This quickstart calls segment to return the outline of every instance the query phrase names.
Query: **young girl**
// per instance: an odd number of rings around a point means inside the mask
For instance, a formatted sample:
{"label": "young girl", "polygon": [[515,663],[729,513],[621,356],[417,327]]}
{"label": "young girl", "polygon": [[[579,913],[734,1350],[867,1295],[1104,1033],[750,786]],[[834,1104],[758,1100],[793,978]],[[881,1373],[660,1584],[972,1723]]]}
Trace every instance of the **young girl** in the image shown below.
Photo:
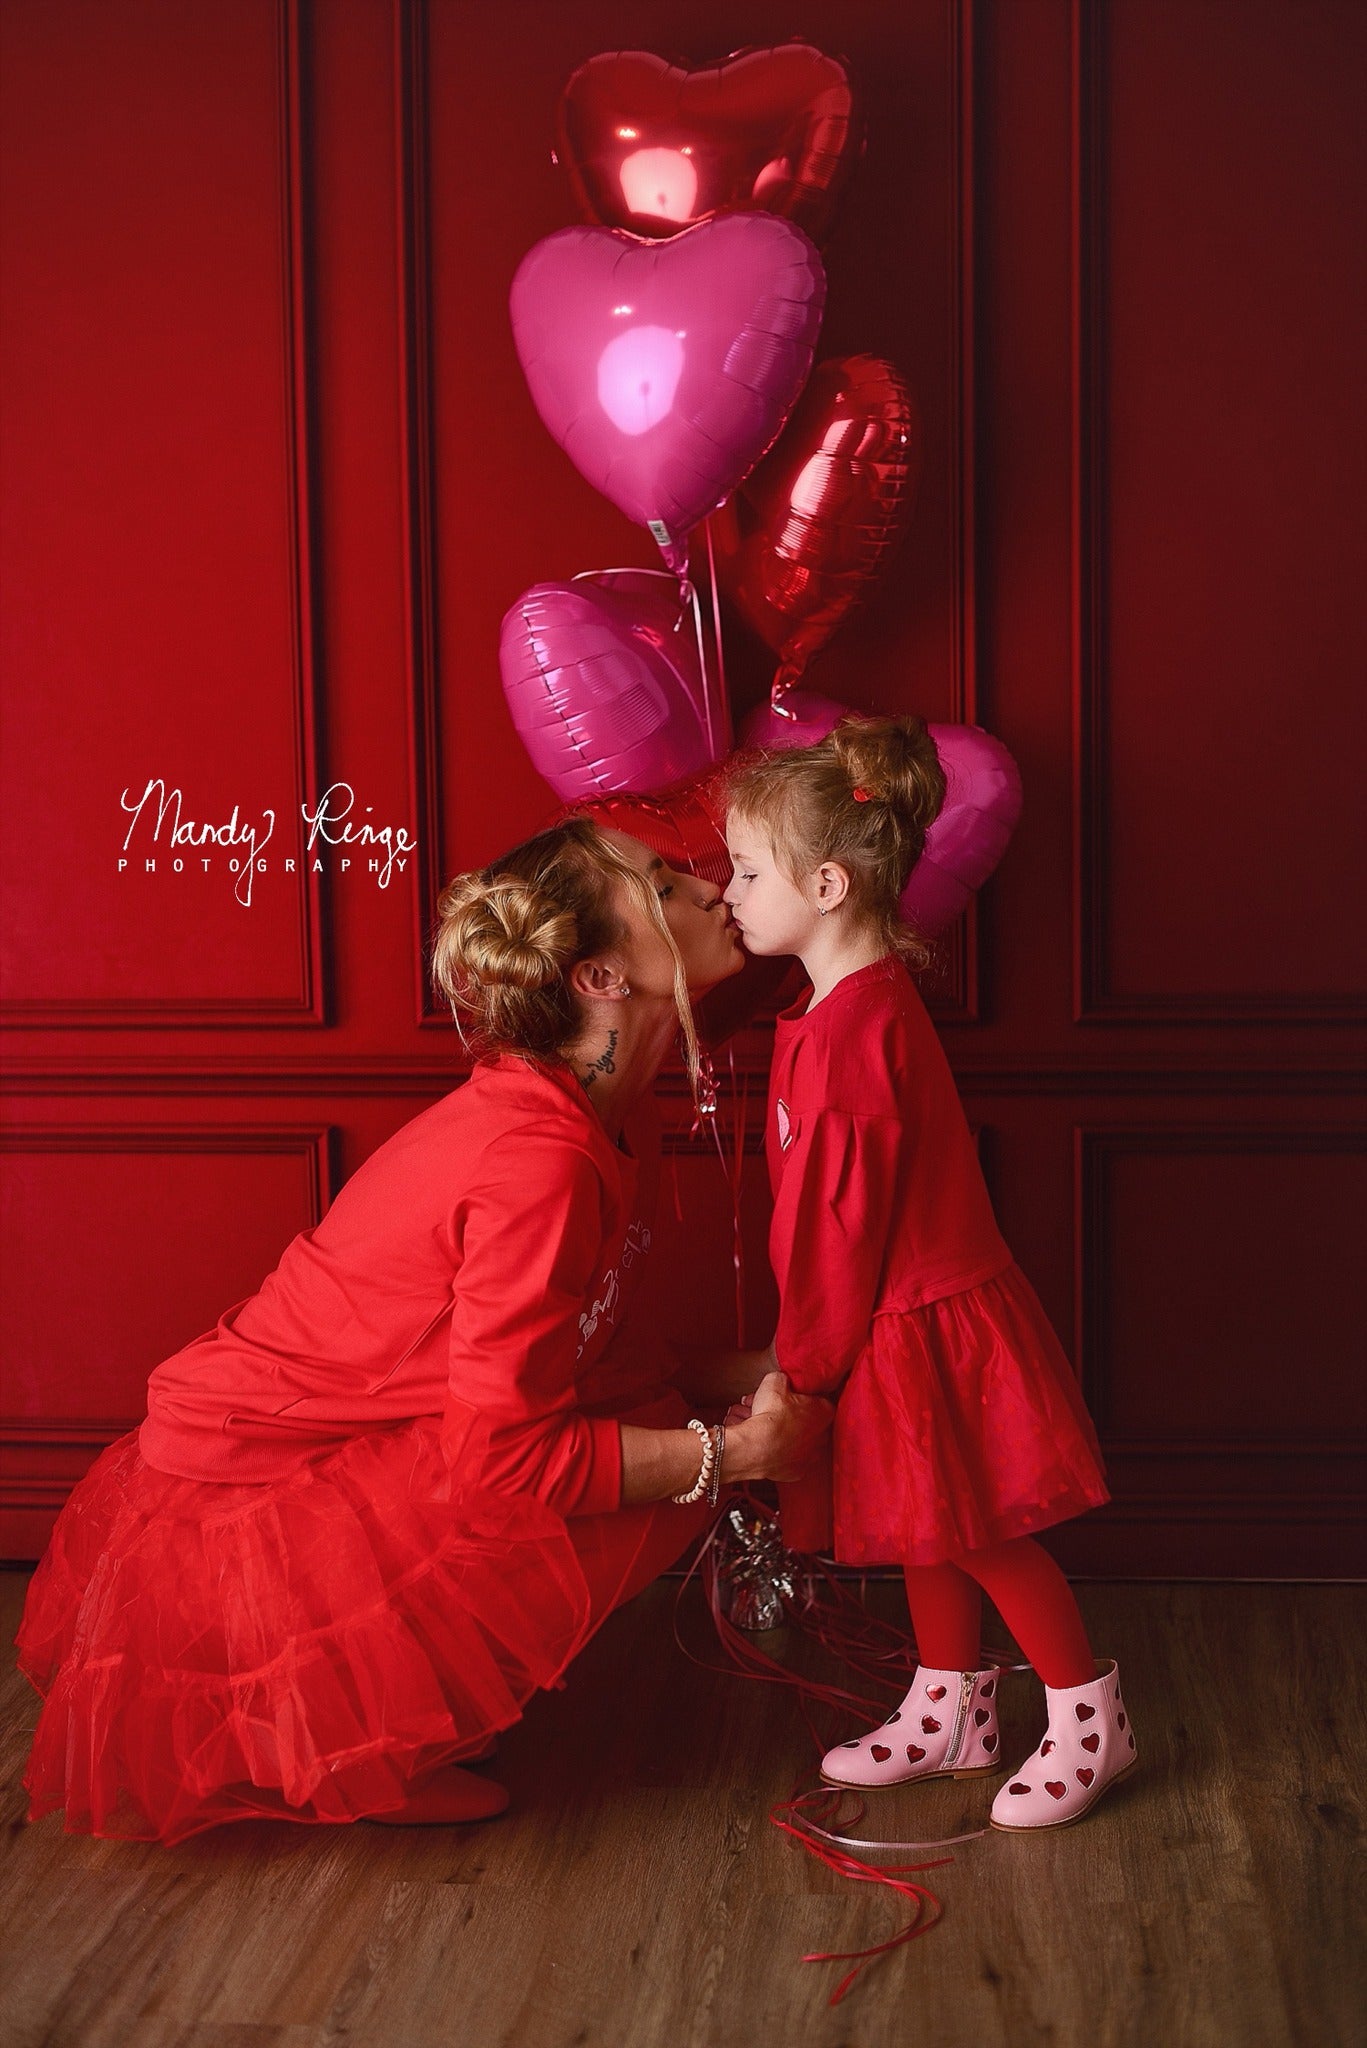
{"label": "young girl", "polygon": [[844,719],[821,745],[742,761],[729,782],[727,835],[735,872],[725,895],[749,952],[799,955],[813,988],[778,1020],[765,1138],[775,1205],[769,1246],[781,1296],[776,1359],[796,1390],[837,1397],[832,1475],[785,1490],[784,1527],[797,1548],[829,1547],[842,1563],[901,1563],[921,1663],[905,1699],[883,1726],[826,1754],[825,1780],[862,1789],[1000,1770],[996,1669],[980,1667],[980,1589],[986,1589],[1045,1685],[1049,1724],[1038,1751],[996,1794],[992,1825],[1016,1831],[1077,1821],[1137,1758],[1114,1661],[1096,1662],[1068,1582],[1032,1535],[1109,1499],[1095,1432],[1053,1328],[999,1233],[949,1065],[906,965],[924,963],[926,949],[899,917],[899,898],[945,796],[938,756],[920,718]]}

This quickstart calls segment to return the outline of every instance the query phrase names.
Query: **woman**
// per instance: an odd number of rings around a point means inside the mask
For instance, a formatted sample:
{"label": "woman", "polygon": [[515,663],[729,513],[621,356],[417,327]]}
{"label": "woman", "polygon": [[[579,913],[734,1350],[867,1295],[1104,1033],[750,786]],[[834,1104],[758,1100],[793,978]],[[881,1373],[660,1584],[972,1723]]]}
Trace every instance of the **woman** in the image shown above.
{"label": "woman", "polygon": [[[32,1584],[19,1637],[21,1666],[45,1697],[27,1776],[31,1819],[63,1806],[67,1831],[173,1842],[229,1819],[438,1822],[481,1818],[507,1805],[504,1789],[466,1769],[538,1688],[552,1685],[605,1616],[672,1562],[706,1522],[706,1503],[673,1504],[697,1489],[705,1435],[659,1358],[614,1345],[647,1249],[658,1138],[650,1089],[680,1027],[697,1088],[698,1058],[689,1001],[738,971],[744,957],[717,888],[666,865],[627,835],[575,817],[444,890],[432,971],[478,1061],[469,1080],[397,1132],[351,1178],[319,1225],[296,1236],[260,1289],[151,1374],[148,1421],[106,1451],[71,1496]],[[792,1395],[767,1352],[720,1355],[689,1394],[722,1407],[755,1389],[752,1413],[726,1432],[721,1479],[788,1478],[803,1469],[831,1418],[827,1403]]]}

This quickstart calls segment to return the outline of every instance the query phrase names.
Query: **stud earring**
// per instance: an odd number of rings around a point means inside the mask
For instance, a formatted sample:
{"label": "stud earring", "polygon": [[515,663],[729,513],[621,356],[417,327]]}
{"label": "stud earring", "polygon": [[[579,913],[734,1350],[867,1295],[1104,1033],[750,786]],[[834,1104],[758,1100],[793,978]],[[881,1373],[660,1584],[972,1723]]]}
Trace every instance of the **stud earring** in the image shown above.
{"label": "stud earring", "polygon": [[629,985],[623,984],[620,989],[620,993],[623,998],[630,998],[632,993]]}
{"label": "stud earring", "polygon": [[827,913],[827,906],[822,905],[818,905],[818,911],[820,916],[824,917]]}

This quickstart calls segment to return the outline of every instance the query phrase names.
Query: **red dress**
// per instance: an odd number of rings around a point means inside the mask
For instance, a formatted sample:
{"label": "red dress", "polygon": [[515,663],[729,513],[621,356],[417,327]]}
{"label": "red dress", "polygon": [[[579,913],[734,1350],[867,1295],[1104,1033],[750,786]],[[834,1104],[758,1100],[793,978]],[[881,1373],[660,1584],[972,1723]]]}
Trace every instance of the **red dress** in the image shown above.
{"label": "red dress", "polygon": [[622,1509],[619,1418],[676,1428],[690,1412],[665,1378],[673,1362],[661,1344],[622,1326],[649,1242],[659,1143],[654,1103],[641,1106],[614,1147],[573,1075],[503,1058],[396,1132],[349,1180],[319,1225],[296,1236],[260,1289],[151,1374],[148,1422],[108,1448],[71,1495],[31,1586],[19,1637],[20,1665],[45,1697],[27,1775],[31,1819],[64,1806],[68,1831],[175,1841],[223,1821],[257,1816],[327,1823],[396,1810],[414,1775],[477,1750],[562,1672],[606,1614],[671,1563],[702,1525],[703,1510],[666,1504]]}
{"label": "red dress", "polygon": [[928,1564],[1059,1523],[1109,1499],[1097,1439],[1070,1365],[1036,1295],[998,1231],[974,1145],[942,1046],[909,973],[889,956],[847,976],[809,1012],[806,997],[778,1018],[766,1127],[766,1148],[774,1202],[769,1251],[782,1298],[776,1343],[779,1364],[799,1391],[838,1396],[829,1467],[783,1492],[785,1534],[796,1549],[832,1548],[841,1562]]}

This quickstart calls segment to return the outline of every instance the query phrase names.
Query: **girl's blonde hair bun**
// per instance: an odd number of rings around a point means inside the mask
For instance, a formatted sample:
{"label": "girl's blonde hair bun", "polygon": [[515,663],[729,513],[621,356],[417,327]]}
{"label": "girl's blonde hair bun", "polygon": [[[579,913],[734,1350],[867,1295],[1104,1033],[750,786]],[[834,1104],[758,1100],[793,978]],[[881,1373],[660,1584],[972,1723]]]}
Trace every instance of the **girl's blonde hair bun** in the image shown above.
{"label": "girl's blonde hair bun", "polygon": [[767,835],[780,865],[795,883],[829,860],[844,866],[850,875],[849,907],[857,922],[869,925],[914,969],[930,964],[931,946],[901,916],[900,900],[910,874],[924,848],[926,833],[945,803],[946,783],[938,753],[923,719],[915,714],[877,716],[845,715],[822,741],[812,746],[752,754],[738,760],[726,779],[727,806]]}
{"label": "girl's blonde hair bun", "polygon": [[923,719],[914,713],[883,717],[844,717],[827,737],[832,753],[849,779],[852,789],[863,789],[870,800],[886,804],[898,811],[911,831],[924,834],[944,805],[946,784],[938,753]]}

